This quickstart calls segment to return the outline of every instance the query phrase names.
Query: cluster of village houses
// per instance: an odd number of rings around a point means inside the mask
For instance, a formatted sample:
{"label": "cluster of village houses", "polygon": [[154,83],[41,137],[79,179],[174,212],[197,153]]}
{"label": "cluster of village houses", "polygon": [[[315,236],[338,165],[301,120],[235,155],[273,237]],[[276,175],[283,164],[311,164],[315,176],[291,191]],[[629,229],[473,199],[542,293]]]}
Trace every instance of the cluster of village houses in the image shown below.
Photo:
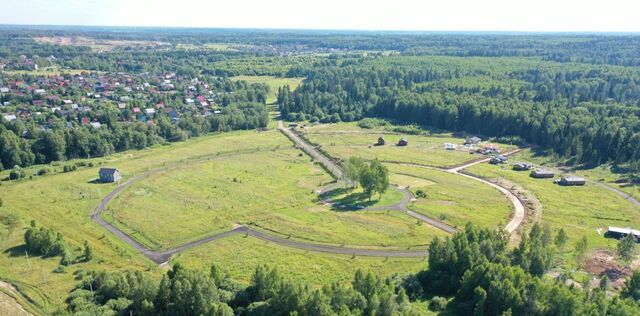
{"label": "cluster of village houses", "polygon": [[[101,127],[100,123],[93,119],[91,113],[97,105],[111,106],[122,112],[126,111],[130,114],[119,118],[129,121],[137,120],[154,125],[153,119],[158,111],[163,111],[172,121],[177,121],[181,113],[188,111],[207,116],[221,113],[220,100],[225,92],[216,92],[206,83],[195,78],[189,78],[171,73],[155,75],[147,73],[139,74],[117,73],[101,73],[93,72],[70,75],[24,76],[31,79],[14,79],[10,76],[0,75],[0,110],[5,121],[12,121],[18,119],[24,120],[52,113],[56,113],[63,117],[71,117],[77,119],[79,124],[92,126],[97,128]],[[171,99],[172,105],[163,104],[165,99]]]}

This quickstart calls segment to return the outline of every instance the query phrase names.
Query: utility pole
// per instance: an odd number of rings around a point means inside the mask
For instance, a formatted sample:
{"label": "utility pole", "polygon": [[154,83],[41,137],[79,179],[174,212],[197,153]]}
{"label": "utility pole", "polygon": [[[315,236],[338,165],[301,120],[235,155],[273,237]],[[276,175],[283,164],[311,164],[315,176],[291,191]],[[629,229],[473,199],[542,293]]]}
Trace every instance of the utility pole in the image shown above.
{"label": "utility pole", "polygon": [[26,258],[27,256],[28,266],[30,270],[31,268],[30,260],[29,258],[28,251],[25,250]]}

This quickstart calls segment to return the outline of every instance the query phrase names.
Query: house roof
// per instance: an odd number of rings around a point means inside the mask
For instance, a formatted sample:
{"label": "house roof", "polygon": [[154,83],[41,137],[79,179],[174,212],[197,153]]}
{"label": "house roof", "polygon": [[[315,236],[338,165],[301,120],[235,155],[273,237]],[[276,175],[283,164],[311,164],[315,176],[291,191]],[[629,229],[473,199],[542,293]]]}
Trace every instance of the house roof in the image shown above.
{"label": "house roof", "polygon": [[112,174],[119,170],[115,169],[117,168],[104,167],[99,169],[99,173],[101,174],[105,173],[106,174]]}
{"label": "house roof", "polygon": [[537,169],[533,171],[534,173],[539,174],[553,174],[555,173],[551,171],[546,169]]}
{"label": "house roof", "polygon": [[608,231],[617,233],[626,234],[632,234],[637,236],[640,235],[640,231],[631,229],[632,228],[624,228],[609,226],[607,229]]}
{"label": "house roof", "polygon": [[566,176],[562,178],[564,181],[571,182],[580,182],[585,181],[585,179],[581,177],[573,176]]}

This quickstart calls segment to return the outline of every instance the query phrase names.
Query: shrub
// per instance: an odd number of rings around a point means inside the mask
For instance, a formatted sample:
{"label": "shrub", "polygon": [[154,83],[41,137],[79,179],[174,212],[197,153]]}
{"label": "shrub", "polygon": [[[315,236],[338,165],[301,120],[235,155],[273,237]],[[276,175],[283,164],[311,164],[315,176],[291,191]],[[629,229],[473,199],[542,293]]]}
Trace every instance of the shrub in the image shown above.
{"label": "shrub", "polygon": [[21,173],[17,170],[15,169],[10,172],[9,177],[10,180],[16,180],[21,178]]}
{"label": "shrub", "polygon": [[66,269],[65,266],[61,265],[60,265],[54,269],[53,272],[56,273],[65,273]]}
{"label": "shrub", "polygon": [[421,190],[417,190],[416,192],[416,196],[419,198],[427,198],[427,195],[425,191]]}
{"label": "shrub", "polygon": [[441,311],[445,309],[447,305],[447,299],[443,297],[438,296],[434,296],[429,302],[429,308],[434,311]]}
{"label": "shrub", "polygon": [[366,118],[361,120],[356,124],[361,128],[370,129],[382,127],[386,127],[391,126],[389,122],[385,120],[374,118]]}
{"label": "shrub", "polygon": [[44,175],[49,172],[48,171],[48,170],[44,168],[41,169],[40,168],[37,172],[37,175],[40,176]]}

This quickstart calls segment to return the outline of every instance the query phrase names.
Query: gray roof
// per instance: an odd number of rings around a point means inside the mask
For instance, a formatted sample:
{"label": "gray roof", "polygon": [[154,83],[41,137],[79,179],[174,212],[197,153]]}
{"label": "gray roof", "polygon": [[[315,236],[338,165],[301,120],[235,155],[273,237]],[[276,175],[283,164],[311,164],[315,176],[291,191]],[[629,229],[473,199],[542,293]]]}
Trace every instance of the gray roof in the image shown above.
{"label": "gray roof", "polygon": [[585,181],[585,179],[581,177],[573,176],[566,176],[562,178],[564,181],[573,182],[580,182]]}
{"label": "gray roof", "polygon": [[103,167],[105,168],[100,168],[99,172],[100,174],[105,173],[113,174],[114,173],[119,170],[115,169],[117,168],[113,168]]}
{"label": "gray roof", "polygon": [[611,232],[619,233],[624,234],[632,234],[637,236],[640,235],[640,231],[631,229],[632,228],[622,228],[609,226],[607,230]]}
{"label": "gray roof", "polygon": [[539,174],[554,174],[554,172],[546,169],[537,169],[533,171],[534,173]]}

